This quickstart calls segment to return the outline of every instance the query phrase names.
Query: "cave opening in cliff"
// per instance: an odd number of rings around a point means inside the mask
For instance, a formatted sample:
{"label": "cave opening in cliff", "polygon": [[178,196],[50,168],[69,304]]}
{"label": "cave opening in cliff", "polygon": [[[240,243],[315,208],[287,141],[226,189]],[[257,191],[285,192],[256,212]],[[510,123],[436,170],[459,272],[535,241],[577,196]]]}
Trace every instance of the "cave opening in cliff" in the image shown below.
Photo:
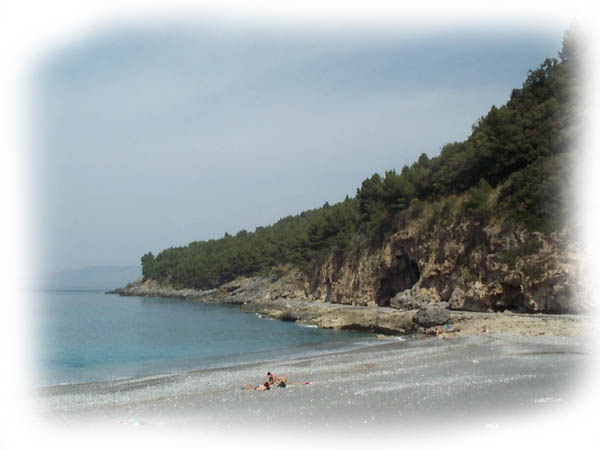
{"label": "cave opening in cliff", "polygon": [[389,306],[391,298],[398,293],[410,288],[420,279],[420,272],[417,264],[403,248],[395,252],[391,265],[384,270],[379,279],[379,284],[376,296],[376,303],[380,306]]}

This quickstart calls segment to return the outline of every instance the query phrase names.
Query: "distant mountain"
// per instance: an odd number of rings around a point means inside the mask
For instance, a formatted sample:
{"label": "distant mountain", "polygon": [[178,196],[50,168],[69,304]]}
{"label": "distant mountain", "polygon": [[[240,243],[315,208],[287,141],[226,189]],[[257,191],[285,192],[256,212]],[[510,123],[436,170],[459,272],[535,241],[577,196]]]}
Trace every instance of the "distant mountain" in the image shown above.
{"label": "distant mountain", "polygon": [[141,276],[141,266],[91,266],[79,269],[66,270],[57,272],[48,272],[40,281],[42,288],[51,289],[113,289],[124,285],[135,280]]}

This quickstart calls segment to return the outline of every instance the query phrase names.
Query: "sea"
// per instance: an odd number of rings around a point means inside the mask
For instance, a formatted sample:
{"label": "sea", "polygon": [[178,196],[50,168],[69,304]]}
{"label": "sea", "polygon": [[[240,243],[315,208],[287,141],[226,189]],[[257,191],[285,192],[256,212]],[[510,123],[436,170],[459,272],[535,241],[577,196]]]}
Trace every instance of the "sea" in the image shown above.
{"label": "sea", "polygon": [[36,292],[36,325],[37,341],[34,365],[36,369],[36,385],[43,386],[80,383],[183,372],[263,361],[269,361],[336,352],[377,344],[377,339],[370,333],[324,329],[271,319],[242,312],[239,306],[209,303],[198,303],[188,300],[141,297],[124,297],[108,294],[99,289],[53,289]]}

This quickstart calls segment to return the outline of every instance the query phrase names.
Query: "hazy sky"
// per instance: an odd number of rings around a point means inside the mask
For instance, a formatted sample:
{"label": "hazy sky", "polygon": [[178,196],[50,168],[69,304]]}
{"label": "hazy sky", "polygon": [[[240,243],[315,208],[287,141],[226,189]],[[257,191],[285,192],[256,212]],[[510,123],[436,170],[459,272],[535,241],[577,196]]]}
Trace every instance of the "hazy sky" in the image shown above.
{"label": "hazy sky", "polygon": [[163,27],[124,27],[95,34],[44,56],[33,77],[34,127],[36,136],[35,189],[39,193],[36,205],[41,243],[40,258],[50,270],[109,264],[120,265],[138,264],[144,252],[160,250],[272,223],[282,217],[353,196],[364,178],[411,163],[423,152],[435,157],[445,143],[467,138],[473,123],[494,105],[505,104],[512,88],[520,87],[528,72],[549,57],[555,57],[561,46],[563,29],[459,29],[425,33],[323,32],[245,29],[170,24]]}

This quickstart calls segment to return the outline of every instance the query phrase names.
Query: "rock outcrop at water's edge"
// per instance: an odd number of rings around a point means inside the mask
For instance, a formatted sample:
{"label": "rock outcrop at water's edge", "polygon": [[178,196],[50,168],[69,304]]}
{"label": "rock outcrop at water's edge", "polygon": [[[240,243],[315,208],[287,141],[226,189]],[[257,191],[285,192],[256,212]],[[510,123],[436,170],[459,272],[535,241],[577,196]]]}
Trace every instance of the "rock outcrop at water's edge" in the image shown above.
{"label": "rock outcrop at water's edge", "polygon": [[124,287],[115,289],[107,292],[109,294],[115,294],[123,296],[132,296],[165,298],[188,299],[200,302],[213,302],[239,305],[262,298],[271,285],[271,280],[266,278],[257,277],[251,278],[247,278],[223,285],[220,289],[200,290],[188,288],[182,289],[176,289],[170,286],[164,286],[153,280],[144,280],[140,277],[134,282],[129,284]]}
{"label": "rock outcrop at water's edge", "polygon": [[277,280],[260,277],[238,279],[224,285],[219,289],[206,290],[182,289],[174,289],[160,285],[154,281],[140,279],[124,287],[107,292],[119,295],[187,299],[199,302],[212,302],[239,305],[243,311],[281,320],[297,322],[306,325],[314,325],[318,327],[373,332],[384,334],[407,334],[415,332],[421,327],[444,324],[448,321],[449,316],[433,318],[417,309],[400,311],[394,308],[337,304],[309,300],[305,297],[301,298],[290,296],[288,280]]}
{"label": "rock outcrop at water's edge", "polygon": [[342,257],[333,255],[317,266],[311,275],[290,267],[281,268],[279,277],[261,277],[239,278],[212,290],[178,289],[141,278],[125,287],[110,292],[118,295],[182,298],[203,302],[215,302],[240,305],[243,310],[275,318],[328,328],[363,330],[387,334],[404,334],[449,323],[451,311],[538,313],[584,313],[588,311],[577,269],[579,265],[575,243],[568,241],[566,231],[546,235],[524,231],[507,233],[493,227],[481,228],[472,223],[464,223],[441,232],[423,232],[423,227],[416,226],[391,235],[379,248],[365,248],[360,253]]}

